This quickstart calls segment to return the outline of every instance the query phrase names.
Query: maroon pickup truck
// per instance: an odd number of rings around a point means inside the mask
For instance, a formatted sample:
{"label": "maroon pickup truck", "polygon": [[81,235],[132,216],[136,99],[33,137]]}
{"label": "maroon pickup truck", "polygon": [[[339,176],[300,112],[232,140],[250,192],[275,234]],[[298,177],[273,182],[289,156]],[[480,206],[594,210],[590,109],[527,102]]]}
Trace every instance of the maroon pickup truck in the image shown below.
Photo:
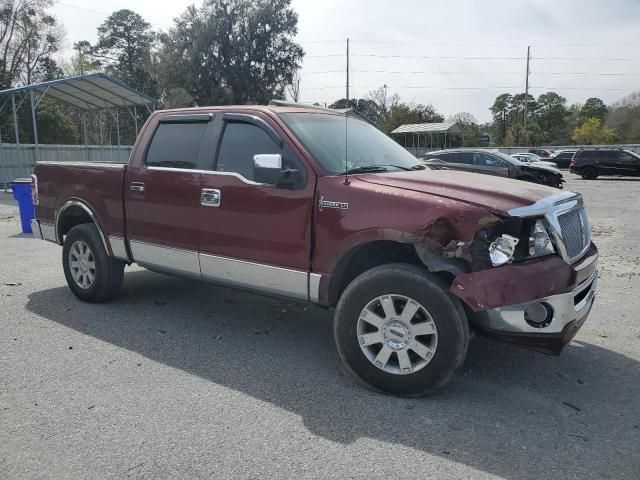
{"label": "maroon pickup truck", "polygon": [[401,394],[426,394],[444,385],[464,362],[471,330],[525,347],[556,355],[573,338],[590,311],[596,291],[597,259],[581,195],[530,183],[464,172],[429,170],[395,142],[364,121],[323,109],[281,105],[196,108],[154,112],[146,123],[135,144],[128,165],[38,162],[33,175],[36,216],[32,226],[36,236],[63,246],[62,259],[65,277],[73,293],[82,300],[99,303],[115,296],[121,286],[125,266],[134,263],[153,270],[266,293],[335,309],[334,333],[339,355],[356,378],[376,389]]}

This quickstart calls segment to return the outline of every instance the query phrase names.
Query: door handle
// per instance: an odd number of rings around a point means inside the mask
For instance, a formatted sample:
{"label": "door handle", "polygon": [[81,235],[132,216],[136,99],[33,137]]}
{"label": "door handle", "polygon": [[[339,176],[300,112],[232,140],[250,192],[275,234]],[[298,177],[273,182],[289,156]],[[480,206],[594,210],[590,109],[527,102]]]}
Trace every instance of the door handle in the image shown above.
{"label": "door handle", "polygon": [[206,188],[201,190],[201,195],[200,202],[202,206],[211,207],[216,207],[220,206],[221,200],[221,191],[217,189],[208,189]]}
{"label": "door handle", "polygon": [[129,190],[133,192],[137,192],[142,193],[144,192],[144,183],[140,182],[131,182],[129,186]]}

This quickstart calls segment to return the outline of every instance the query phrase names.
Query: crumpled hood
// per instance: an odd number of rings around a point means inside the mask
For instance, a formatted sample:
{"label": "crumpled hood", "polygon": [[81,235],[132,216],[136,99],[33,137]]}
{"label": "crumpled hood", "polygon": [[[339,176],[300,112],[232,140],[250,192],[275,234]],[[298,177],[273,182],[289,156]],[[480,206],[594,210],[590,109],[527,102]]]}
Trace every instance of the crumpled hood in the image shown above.
{"label": "crumpled hood", "polygon": [[559,193],[557,189],[528,182],[487,175],[465,172],[445,170],[420,170],[414,171],[362,174],[354,175],[358,179],[373,184],[383,185],[457,200],[483,207],[497,214],[506,215],[510,209],[531,205],[542,198]]}
{"label": "crumpled hood", "polygon": [[560,174],[561,176],[562,172],[560,170],[552,166],[538,163],[528,163],[524,165],[522,165],[526,168],[531,168],[531,169],[544,171],[549,173]]}

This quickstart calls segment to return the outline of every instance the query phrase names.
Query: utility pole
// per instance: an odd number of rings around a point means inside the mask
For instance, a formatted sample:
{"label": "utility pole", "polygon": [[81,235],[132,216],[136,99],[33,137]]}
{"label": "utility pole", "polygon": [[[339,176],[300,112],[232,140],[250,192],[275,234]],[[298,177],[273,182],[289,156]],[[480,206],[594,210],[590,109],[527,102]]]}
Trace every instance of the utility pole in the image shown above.
{"label": "utility pole", "polygon": [[525,97],[524,112],[524,131],[525,139],[527,139],[527,127],[528,105],[529,86],[530,64],[530,52],[531,46],[527,47],[526,71]]}
{"label": "utility pole", "polygon": [[347,110],[350,106],[349,101],[349,68],[349,38],[347,38],[346,41],[346,106]]}

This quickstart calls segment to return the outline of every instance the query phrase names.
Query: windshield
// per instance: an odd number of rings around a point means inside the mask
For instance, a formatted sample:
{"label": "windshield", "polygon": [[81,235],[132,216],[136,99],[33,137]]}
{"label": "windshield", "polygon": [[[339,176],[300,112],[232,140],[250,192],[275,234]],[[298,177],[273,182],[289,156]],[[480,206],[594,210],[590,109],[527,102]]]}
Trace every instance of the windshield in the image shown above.
{"label": "windshield", "polygon": [[349,117],[331,114],[304,112],[306,113],[282,113],[280,116],[322,167],[331,174],[339,174],[345,171],[345,137],[348,138],[348,146],[346,170],[355,170],[365,167],[378,167],[379,171],[412,169],[419,164],[418,160],[401,146],[371,125],[363,121]]}

